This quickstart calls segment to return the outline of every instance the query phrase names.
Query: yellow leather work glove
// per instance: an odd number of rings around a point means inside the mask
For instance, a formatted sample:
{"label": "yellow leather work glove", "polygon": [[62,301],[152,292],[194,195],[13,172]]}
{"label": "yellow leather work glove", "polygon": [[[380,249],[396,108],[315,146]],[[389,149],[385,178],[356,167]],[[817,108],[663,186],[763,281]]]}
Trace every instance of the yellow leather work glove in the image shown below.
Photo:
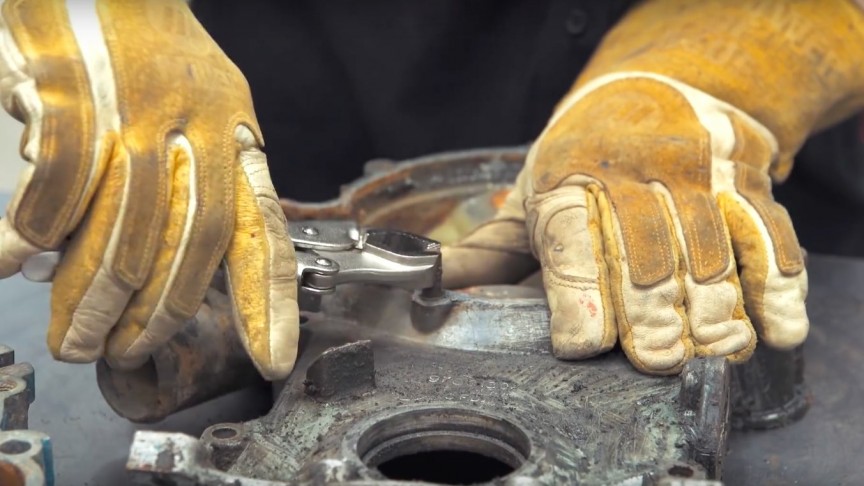
{"label": "yellow leather work glove", "polygon": [[756,346],[756,330],[764,344],[785,350],[803,342],[809,326],[804,304],[807,280],[801,252],[787,212],[771,197],[771,176],[782,181],[791,167],[792,158],[810,132],[846,117],[864,104],[864,16],[853,1],[717,0],[658,0],[641,3],[611,32],[531,150],[526,166],[500,215],[445,252],[444,273],[447,286],[482,284],[503,276],[530,252],[540,261],[551,312],[552,348],[558,358],[579,359],[603,353],[618,341],[634,366],[647,374],[675,374],[693,356],[727,356],[733,361],[747,360]]}
{"label": "yellow leather work glove", "polygon": [[0,98],[7,111],[26,124],[21,155],[30,163],[0,225],[0,276],[12,276],[32,254],[66,245],[53,285],[48,345],[56,359],[86,363],[105,355],[114,367],[138,367],[154,349],[169,339],[183,322],[197,312],[216,268],[224,261],[238,329],[252,358],[265,378],[286,377],[296,358],[298,331],[294,252],[269,174],[247,81],[198,23],[183,0],[5,0],[0,19]]}

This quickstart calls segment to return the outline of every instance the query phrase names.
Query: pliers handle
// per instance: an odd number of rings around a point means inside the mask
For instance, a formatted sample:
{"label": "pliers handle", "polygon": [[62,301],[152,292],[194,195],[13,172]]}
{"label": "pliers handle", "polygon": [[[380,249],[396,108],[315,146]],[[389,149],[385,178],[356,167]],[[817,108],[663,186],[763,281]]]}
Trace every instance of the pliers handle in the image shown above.
{"label": "pliers handle", "polygon": [[[317,220],[288,223],[288,233],[295,246],[297,265],[296,275],[300,291],[309,294],[319,295],[333,292],[336,286],[346,283],[373,283],[415,290],[423,289],[431,290],[433,294],[440,290],[441,270],[441,252],[439,243],[417,235],[394,230],[360,229],[355,222],[342,220]],[[30,281],[43,282],[52,280],[63,251],[48,251],[30,257],[22,267],[22,274]]]}

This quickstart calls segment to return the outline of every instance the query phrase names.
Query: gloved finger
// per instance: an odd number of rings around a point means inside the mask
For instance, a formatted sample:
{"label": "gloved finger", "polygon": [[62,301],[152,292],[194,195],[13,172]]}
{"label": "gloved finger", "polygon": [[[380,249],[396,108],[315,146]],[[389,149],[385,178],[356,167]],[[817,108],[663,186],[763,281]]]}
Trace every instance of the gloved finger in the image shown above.
{"label": "gloved finger", "polygon": [[676,235],[684,268],[683,281],[687,297],[687,318],[696,356],[725,356],[733,362],[740,362],[749,358],[756,346],[756,335],[744,308],[740,286],[725,224],[715,200],[709,193],[679,190],[671,193],[659,184],[653,184],[653,188],[663,197],[669,210]]}
{"label": "gloved finger", "polygon": [[[76,38],[76,33],[63,21],[65,6],[60,2],[5,2],[0,19],[0,102],[9,113],[26,124],[21,146],[22,157],[30,163],[24,171],[0,228],[0,277],[6,277],[18,271],[23,260],[36,252],[57,248],[81,220],[105,168],[104,157],[106,139],[96,136],[111,127],[109,109],[104,102],[94,103],[88,81],[89,58],[80,63],[79,44],[87,44],[87,38]],[[64,76],[40,76],[53,70],[62,70]],[[27,29],[28,24],[41,26],[36,31]]]}
{"label": "gloved finger", "polygon": [[768,197],[750,199],[739,194],[723,193],[719,197],[730,232],[734,252],[738,263],[743,296],[747,312],[764,343],[778,349],[790,349],[803,343],[809,331],[809,320],[806,313],[805,302],[807,291],[807,274],[803,264],[803,258],[788,215],[784,209]]}
{"label": "gloved finger", "polygon": [[[173,194],[167,209],[158,213],[162,219],[167,217],[159,244],[145,252],[154,254],[150,268],[138,267],[147,278],[127,308],[109,342],[108,357],[112,365],[122,368],[133,368],[144,362],[152,350],[166,342],[183,325],[184,321],[195,315],[203,299],[211,280],[228,247],[235,216],[230,210],[235,189],[232,171],[235,164],[233,147],[192,146],[192,140],[201,140],[201,127],[196,124],[185,127],[189,138],[176,132],[167,137],[165,154],[166,166],[173,169]],[[128,254],[133,254],[140,249],[130,245]]]}
{"label": "gloved finger", "polygon": [[[43,249],[31,243],[24,238],[14,226],[7,212],[7,217],[0,219],[0,278],[7,278],[21,271],[22,265],[31,257],[43,251]],[[24,176],[29,177],[29,172]]]}
{"label": "gloved finger", "polygon": [[522,170],[519,175],[514,187],[507,196],[492,220],[482,224],[468,235],[455,244],[442,247],[443,284],[445,288],[461,288],[480,285],[516,283],[537,270],[537,262],[531,254],[525,222],[524,197],[526,186],[529,182],[530,171]]}
{"label": "gloved finger", "polygon": [[119,278],[113,271],[113,261],[119,231],[117,224],[123,221],[123,207],[127,202],[124,191],[129,175],[129,158],[122,145],[116,144],[110,155],[109,167],[102,183],[80,228],[67,247],[54,275],[51,300],[51,319],[47,337],[49,349],[56,359],[72,362],[91,362],[102,356],[106,337],[125,307],[134,289]]}
{"label": "gloved finger", "polygon": [[442,264],[443,270],[442,283],[445,288],[455,289],[481,285],[510,284],[520,281],[535,271],[539,265],[530,252],[524,220],[497,217],[491,221],[483,224],[457,243],[442,248]]}
{"label": "gloved finger", "polygon": [[553,353],[561,359],[582,359],[607,351],[613,347],[617,339],[614,308],[611,300],[608,271],[604,257],[600,218],[595,197],[582,186],[565,186],[534,198],[527,202],[529,213],[529,228],[533,228],[533,246],[542,266],[544,284],[551,313],[551,336]]}
{"label": "gloved finger", "polygon": [[693,354],[693,346],[690,339],[684,302],[685,296],[680,255],[673,236],[667,210],[656,194],[646,185],[625,182],[614,187],[614,202],[603,192],[598,195],[598,206],[603,226],[604,243],[609,268],[611,295],[615,308],[621,345],[633,365],[642,372],[653,374],[678,374]]}
{"label": "gloved finger", "polygon": [[[443,287],[449,289],[459,289],[474,286],[484,285],[513,284],[522,280],[534,272],[538,266],[537,261],[528,253],[484,246],[474,246],[470,240],[464,240],[459,245],[442,247]],[[494,225],[485,226],[479,231],[474,232],[471,236],[483,237],[488,232],[500,236],[524,231],[520,223],[510,224],[499,222]]]}
{"label": "gloved finger", "polygon": [[[176,312],[168,308],[169,295],[174,292],[180,265],[187,252],[196,250],[189,246],[189,238],[196,220],[196,213],[200,210],[199,203],[193,196],[197,191],[195,176],[194,153],[186,137],[174,136],[169,144],[169,164],[173,168],[169,211],[166,225],[147,281],[132,297],[110,334],[105,351],[105,357],[111,366],[118,369],[136,369],[146,361],[152,352],[170,339],[191,315]],[[199,278],[210,281],[208,277],[202,273]]]}
{"label": "gloved finger", "polygon": [[241,126],[236,132],[237,138],[243,148],[235,173],[236,187],[236,212],[234,233],[226,254],[225,264],[227,285],[235,316],[235,322],[241,339],[257,368],[266,379],[273,380],[284,378],[292,370],[297,355],[299,332],[299,311],[297,302],[296,265],[293,245],[287,234],[287,223],[268,172],[265,156],[251,131]]}

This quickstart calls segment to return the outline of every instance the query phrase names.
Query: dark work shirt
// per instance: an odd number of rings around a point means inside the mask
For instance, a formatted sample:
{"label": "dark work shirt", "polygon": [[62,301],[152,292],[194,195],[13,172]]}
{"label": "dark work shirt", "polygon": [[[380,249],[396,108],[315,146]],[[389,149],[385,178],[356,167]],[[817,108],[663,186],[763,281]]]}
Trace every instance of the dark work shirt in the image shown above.
{"label": "dark work shirt", "polygon": [[200,0],[192,3],[197,17],[249,79],[276,189],[281,196],[305,200],[322,200],[336,196],[339,186],[360,177],[364,161],[374,158],[402,159],[446,150],[524,144],[538,136],[557,101],[566,93],[609,26],[622,16],[631,1],[525,0]]}
{"label": "dark work shirt", "polygon": [[[447,150],[524,144],[538,136],[557,101],[565,94],[607,30],[617,22],[634,0],[194,0],[193,10],[213,37],[248,77],[265,140],[271,173],[280,196],[310,201],[334,198],[340,186],[361,176],[363,162],[375,158],[403,159]],[[811,141],[805,148],[789,183],[776,192],[779,200],[788,207],[803,245],[818,252],[864,255],[864,189],[860,188],[863,178],[864,142],[855,119]]]}

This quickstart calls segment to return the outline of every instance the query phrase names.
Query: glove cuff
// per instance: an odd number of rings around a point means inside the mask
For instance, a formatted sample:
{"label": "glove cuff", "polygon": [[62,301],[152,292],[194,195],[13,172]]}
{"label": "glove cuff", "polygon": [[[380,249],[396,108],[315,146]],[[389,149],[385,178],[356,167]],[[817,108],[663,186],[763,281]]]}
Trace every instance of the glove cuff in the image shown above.
{"label": "glove cuff", "polygon": [[734,105],[762,123],[778,140],[779,154],[771,168],[771,177],[781,181],[789,174],[793,157],[809,134],[839,121],[864,107],[864,49],[864,17],[860,5],[848,0],[805,2],[788,0],[731,2],[720,0],[643,1],[629,13],[607,36],[576,84],[576,89],[607,73],[641,71],[665,75]]}
{"label": "glove cuff", "polygon": [[[776,165],[779,148],[777,138],[768,128],[743,110],[679,80],[658,73],[639,71],[610,73],[593,79],[567,95],[558,105],[546,128],[538,140],[542,140],[545,134],[570,110],[577,106],[579,101],[598,89],[612,83],[638,79],[649,79],[665,84],[677,91],[688,100],[702,125],[711,135],[711,152],[716,157],[729,159],[735,150],[736,142],[736,131],[733,119],[769,148],[771,169]],[[536,155],[533,151],[529,156],[529,162]],[[770,167],[758,167],[763,171],[767,171]]]}

